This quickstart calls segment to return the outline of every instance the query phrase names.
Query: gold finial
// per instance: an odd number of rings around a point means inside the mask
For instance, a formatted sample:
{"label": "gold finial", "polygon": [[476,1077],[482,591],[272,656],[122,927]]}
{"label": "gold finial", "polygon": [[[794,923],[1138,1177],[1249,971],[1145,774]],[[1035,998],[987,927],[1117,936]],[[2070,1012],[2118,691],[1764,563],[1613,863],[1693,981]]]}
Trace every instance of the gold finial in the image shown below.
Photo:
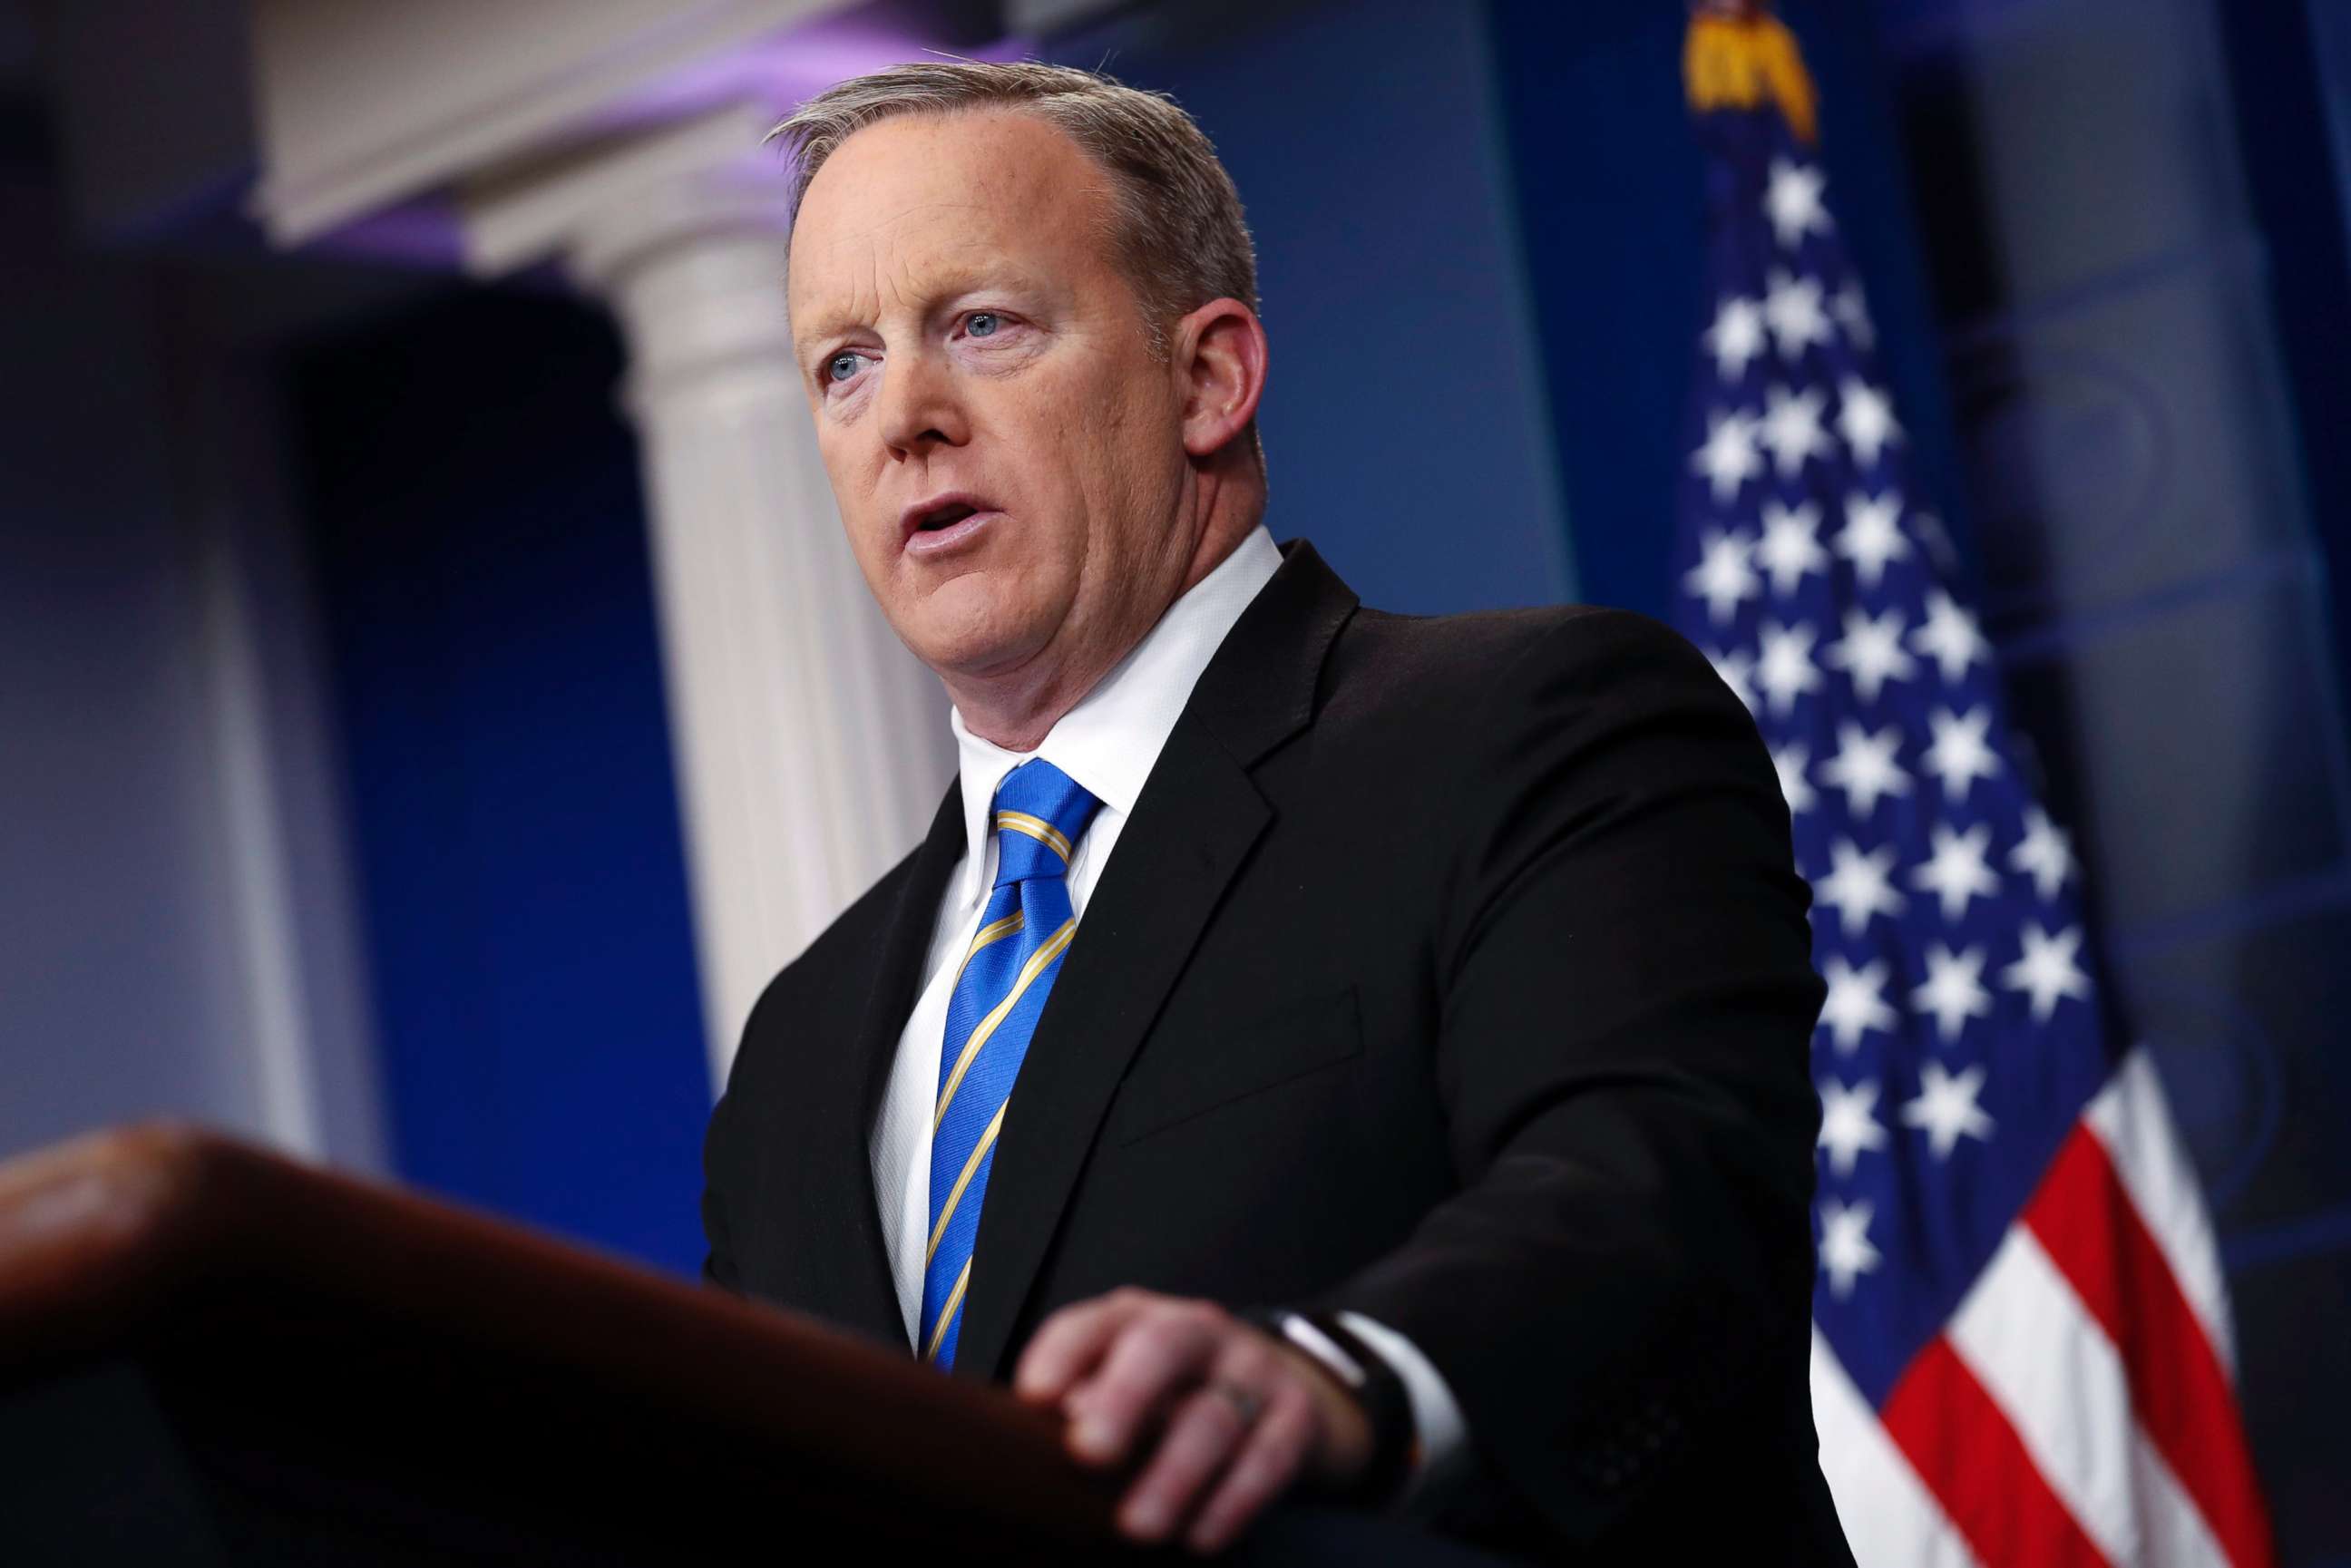
{"label": "gold finial", "polygon": [[1752,109],[1768,102],[1776,106],[1797,139],[1809,144],[1816,140],[1815,92],[1792,33],[1755,0],[1705,0],[1693,12],[1687,37],[1684,62],[1686,92],[1693,110]]}

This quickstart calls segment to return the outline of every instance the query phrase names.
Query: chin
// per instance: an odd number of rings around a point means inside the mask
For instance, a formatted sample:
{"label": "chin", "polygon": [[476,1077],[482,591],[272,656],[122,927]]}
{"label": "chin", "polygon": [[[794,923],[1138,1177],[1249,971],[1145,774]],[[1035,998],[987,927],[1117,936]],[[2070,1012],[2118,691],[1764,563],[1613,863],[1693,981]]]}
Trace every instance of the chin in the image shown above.
{"label": "chin", "polygon": [[1018,664],[1043,644],[1049,632],[1039,628],[1050,620],[1040,607],[1002,591],[1004,585],[986,580],[994,574],[976,572],[965,575],[932,592],[898,628],[902,638],[925,664],[940,674],[983,675]]}

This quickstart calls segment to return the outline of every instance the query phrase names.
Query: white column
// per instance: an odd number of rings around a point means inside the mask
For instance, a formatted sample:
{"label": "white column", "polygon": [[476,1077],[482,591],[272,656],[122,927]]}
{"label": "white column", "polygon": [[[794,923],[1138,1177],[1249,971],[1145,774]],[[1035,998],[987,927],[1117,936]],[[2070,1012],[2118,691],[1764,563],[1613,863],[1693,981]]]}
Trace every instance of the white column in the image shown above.
{"label": "white column", "polygon": [[819,456],[787,329],[782,168],[764,160],[640,190],[577,227],[568,248],[575,272],[616,311],[631,353],[625,401],[641,435],[653,530],[662,632],[714,1082],[722,1083],[746,1016],[766,982],[920,838],[954,768],[943,694],[883,622],[851,556]]}

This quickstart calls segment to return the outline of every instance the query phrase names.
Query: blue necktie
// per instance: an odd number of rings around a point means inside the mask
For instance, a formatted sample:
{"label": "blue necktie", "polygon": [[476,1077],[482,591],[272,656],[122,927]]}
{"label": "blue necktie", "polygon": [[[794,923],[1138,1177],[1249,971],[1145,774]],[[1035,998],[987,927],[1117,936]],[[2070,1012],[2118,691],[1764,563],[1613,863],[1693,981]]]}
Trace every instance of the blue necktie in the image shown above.
{"label": "blue necktie", "polygon": [[1076,925],[1066,881],[1072,848],[1100,802],[1081,786],[1043,759],[1031,759],[1005,775],[995,794],[992,823],[998,848],[995,883],[949,1001],[935,1104],[928,1191],[930,1218],[920,1331],[923,1354],[942,1368],[952,1367],[972,1265],[972,1253],[995,1146],[1016,1076]]}

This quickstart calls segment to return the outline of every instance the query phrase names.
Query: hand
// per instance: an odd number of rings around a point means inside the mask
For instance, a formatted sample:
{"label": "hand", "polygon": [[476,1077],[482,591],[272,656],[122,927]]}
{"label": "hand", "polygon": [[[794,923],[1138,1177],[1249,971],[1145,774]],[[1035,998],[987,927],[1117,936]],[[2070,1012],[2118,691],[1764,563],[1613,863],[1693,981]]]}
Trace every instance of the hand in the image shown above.
{"label": "hand", "polygon": [[1068,1422],[1066,1441],[1080,1461],[1107,1469],[1153,1448],[1119,1505],[1118,1526],[1138,1542],[1160,1542],[1180,1531],[1194,1551],[1214,1552],[1229,1543],[1262,1510],[1302,1477],[1338,1487],[1359,1474],[1371,1458],[1373,1437],[1368,1418],[1353,1396],[1312,1359],[1208,1302],[1174,1298],[1130,1288],[1064,1308],[1045,1321],[1015,1370],[1014,1393],[1030,1403],[1059,1406]]}

